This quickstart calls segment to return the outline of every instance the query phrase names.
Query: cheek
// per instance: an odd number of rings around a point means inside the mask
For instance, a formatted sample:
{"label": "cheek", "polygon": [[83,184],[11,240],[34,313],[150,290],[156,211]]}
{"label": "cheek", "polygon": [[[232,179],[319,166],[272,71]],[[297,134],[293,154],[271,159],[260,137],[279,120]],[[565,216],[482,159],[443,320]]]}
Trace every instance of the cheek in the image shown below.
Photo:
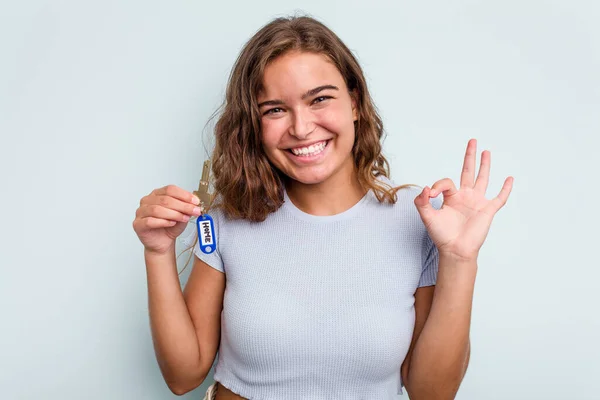
{"label": "cheek", "polygon": [[281,137],[280,131],[281,130],[277,128],[277,124],[272,121],[263,122],[261,128],[261,141],[263,146],[267,151],[271,151],[278,144]]}
{"label": "cheek", "polygon": [[346,135],[354,133],[354,124],[351,112],[349,113],[344,109],[334,109],[332,108],[320,115],[318,124],[326,129],[339,135]]}

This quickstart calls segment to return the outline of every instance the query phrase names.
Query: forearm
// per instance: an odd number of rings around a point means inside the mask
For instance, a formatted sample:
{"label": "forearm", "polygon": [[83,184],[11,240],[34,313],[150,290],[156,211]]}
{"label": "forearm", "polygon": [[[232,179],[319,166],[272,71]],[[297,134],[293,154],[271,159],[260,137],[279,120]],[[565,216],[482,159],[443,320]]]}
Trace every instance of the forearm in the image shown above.
{"label": "forearm", "polygon": [[173,390],[183,389],[205,378],[201,376],[202,370],[200,360],[199,344],[193,323],[185,302],[178,277],[176,263],[175,250],[163,255],[145,252],[144,254],[146,265],[148,288],[148,302],[152,337],[157,360],[166,383]]}
{"label": "forearm", "polygon": [[470,355],[469,335],[474,285],[477,267],[476,262],[463,262],[440,255],[438,276],[430,312],[422,331],[415,345],[408,372],[408,382],[406,386],[410,388],[410,394],[414,400],[426,399],[431,400],[454,399],[465,373]]}

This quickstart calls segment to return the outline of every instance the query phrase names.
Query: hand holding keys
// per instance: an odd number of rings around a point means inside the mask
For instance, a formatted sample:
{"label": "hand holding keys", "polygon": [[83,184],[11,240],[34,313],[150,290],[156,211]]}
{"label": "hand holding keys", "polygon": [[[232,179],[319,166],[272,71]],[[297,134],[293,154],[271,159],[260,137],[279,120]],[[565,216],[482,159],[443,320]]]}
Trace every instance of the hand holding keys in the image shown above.
{"label": "hand holding keys", "polygon": [[201,200],[198,207],[190,192],[174,185],[169,185],[153,190],[149,195],[142,197],[133,222],[133,227],[146,251],[159,254],[163,254],[174,249],[175,238],[179,236],[186,228],[187,224],[192,221],[193,216],[200,215],[196,220],[202,251],[209,254],[216,249],[216,241],[213,220],[206,212],[211,207],[214,195],[208,192],[210,172],[210,160],[206,160],[204,164],[202,176],[198,190],[192,193]]}

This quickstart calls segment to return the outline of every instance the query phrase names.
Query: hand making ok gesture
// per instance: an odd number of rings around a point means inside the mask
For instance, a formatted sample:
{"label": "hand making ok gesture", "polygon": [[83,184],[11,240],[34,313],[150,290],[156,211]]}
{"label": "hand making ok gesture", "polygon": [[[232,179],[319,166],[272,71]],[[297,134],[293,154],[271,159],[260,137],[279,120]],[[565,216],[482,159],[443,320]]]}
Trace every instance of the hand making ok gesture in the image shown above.
{"label": "hand making ok gesture", "polygon": [[[429,234],[441,254],[467,261],[476,261],[480,249],[486,238],[494,216],[505,204],[511,191],[514,178],[509,176],[506,180],[498,196],[490,200],[486,199],[485,194],[487,189],[491,160],[491,155],[489,151],[482,152],[479,174],[475,181],[477,144],[476,139],[471,139],[467,146],[461,177],[460,187],[458,190],[450,178],[440,179],[430,187],[426,186],[420,195],[415,198],[414,202]],[[443,205],[438,211],[430,204],[429,199],[436,197],[441,193],[443,194]]]}

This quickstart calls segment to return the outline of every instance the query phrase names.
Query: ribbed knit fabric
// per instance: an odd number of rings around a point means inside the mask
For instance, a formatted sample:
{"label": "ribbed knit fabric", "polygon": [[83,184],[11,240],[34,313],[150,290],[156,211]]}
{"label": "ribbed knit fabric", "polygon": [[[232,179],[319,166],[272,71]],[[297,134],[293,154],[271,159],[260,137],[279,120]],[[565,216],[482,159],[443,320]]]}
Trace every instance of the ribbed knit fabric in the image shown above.
{"label": "ribbed knit fabric", "polygon": [[[399,190],[397,203],[393,205],[378,202],[373,193],[369,192],[349,210],[333,216],[315,216],[302,212],[285,196],[285,204],[261,223],[226,219],[218,209],[211,212],[215,222],[217,251],[210,255],[202,253],[197,244],[193,252],[212,267],[227,274],[221,323],[221,339],[214,379],[241,396],[253,400],[320,400],[397,399],[402,390],[400,368],[409,348],[415,322],[414,293],[418,287],[436,284],[439,256],[412,201],[421,191],[415,187]],[[438,210],[442,200],[441,196],[429,202]],[[193,231],[185,240],[189,246],[197,236]]]}

